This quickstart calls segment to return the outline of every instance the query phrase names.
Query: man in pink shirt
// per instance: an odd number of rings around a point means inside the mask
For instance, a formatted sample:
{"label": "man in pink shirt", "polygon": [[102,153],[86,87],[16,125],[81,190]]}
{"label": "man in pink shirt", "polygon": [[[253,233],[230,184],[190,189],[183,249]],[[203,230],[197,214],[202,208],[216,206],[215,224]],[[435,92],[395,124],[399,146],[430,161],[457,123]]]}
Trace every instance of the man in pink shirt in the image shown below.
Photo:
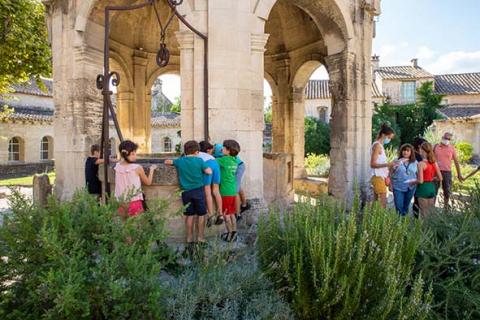
{"label": "man in pink shirt", "polygon": [[451,133],[446,132],[443,136],[440,144],[438,144],[434,147],[434,151],[437,161],[439,167],[443,176],[442,187],[444,198],[444,207],[447,208],[448,206],[451,193],[452,181],[451,163],[454,162],[457,172],[457,176],[460,181],[464,181],[460,170],[460,165],[457,157],[455,147],[450,144],[453,136]]}

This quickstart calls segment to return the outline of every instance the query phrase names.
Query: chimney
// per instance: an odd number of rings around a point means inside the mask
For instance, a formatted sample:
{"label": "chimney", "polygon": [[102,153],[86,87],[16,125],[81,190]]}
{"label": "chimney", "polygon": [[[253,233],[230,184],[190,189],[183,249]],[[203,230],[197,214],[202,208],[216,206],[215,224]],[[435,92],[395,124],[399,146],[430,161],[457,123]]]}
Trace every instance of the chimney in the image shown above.
{"label": "chimney", "polygon": [[418,58],[413,58],[411,61],[413,67],[416,68],[418,67]]}
{"label": "chimney", "polygon": [[379,58],[381,58],[377,55],[373,55],[371,59],[372,67],[373,72],[379,69]]}

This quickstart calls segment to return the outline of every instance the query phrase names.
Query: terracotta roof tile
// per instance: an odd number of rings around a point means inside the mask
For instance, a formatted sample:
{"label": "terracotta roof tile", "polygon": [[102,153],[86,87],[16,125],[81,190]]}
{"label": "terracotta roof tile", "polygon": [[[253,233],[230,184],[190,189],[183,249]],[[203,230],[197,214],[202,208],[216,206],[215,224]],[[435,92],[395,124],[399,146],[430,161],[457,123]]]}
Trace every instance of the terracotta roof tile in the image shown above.
{"label": "terracotta roof tile", "polygon": [[445,107],[438,110],[440,114],[444,116],[449,119],[461,118],[466,119],[464,118],[469,118],[480,115],[480,105],[473,105],[475,106],[463,107]]}
{"label": "terracotta roof tile", "polygon": [[54,96],[53,95],[53,83],[52,79],[42,78],[41,79],[41,80],[46,87],[47,91],[46,92],[40,89],[34,79],[30,79],[30,80],[22,84],[13,85],[12,87],[15,93],[20,93],[34,95],[50,97]]}
{"label": "terracotta roof tile", "polygon": [[387,66],[385,67],[381,67],[374,72],[384,79],[405,79],[426,78],[432,78],[435,76],[420,67],[408,66]]}
{"label": "terracotta roof tile", "polygon": [[480,94],[480,72],[475,73],[452,74],[438,75],[435,76],[435,92],[439,94],[452,95],[479,94]]}
{"label": "terracotta roof tile", "polygon": [[[328,99],[332,97],[329,90],[329,80],[310,80],[307,84],[305,91],[306,98],[310,100],[317,99]],[[383,97],[378,88],[376,84],[372,81],[372,97]]]}

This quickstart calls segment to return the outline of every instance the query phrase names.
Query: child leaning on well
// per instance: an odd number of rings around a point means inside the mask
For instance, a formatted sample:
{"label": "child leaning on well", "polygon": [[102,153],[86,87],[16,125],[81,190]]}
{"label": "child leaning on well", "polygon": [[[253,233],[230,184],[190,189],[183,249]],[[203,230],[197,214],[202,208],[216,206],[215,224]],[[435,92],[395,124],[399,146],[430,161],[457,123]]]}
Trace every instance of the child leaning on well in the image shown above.
{"label": "child leaning on well", "polygon": [[121,159],[115,166],[115,197],[122,202],[128,201],[128,206],[126,203],[120,206],[119,212],[125,222],[127,217],[135,216],[143,212],[143,193],[141,187],[142,183],[146,185],[151,185],[153,180],[153,174],[157,167],[156,165],[150,166],[149,175],[146,176],[144,169],[141,165],[135,163],[137,159],[136,152],[139,146],[130,140],[126,140],[120,143],[119,148]]}
{"label": "child leaning on well", "polygon": [[182,190],[182,200],[183,204],[186,208],[184,213],[185,217],[185,224],[187,245],[191,248],[194,243],[193,236],[195,218],[198,216],[197,231],[198,242],[202,244],[205,243],[204,231],[205,227],[205,216],[207,212],[205,200],[204,181],[204,174],[212,175],[212,171],[202,159],[198,157],[200,149],[198,142],[194,141],[187,141],[184,146],[184,152],[185,156],[174,160],[166,160],[165,165],[174,165],[177,170],[179,179],[180,186]]}
{"label": "child leaning on well", "polygon": [[238,165],[236,157],[240,151],[238,142],[234,140],[225,140],[223,143],[223,150],[222,148],[223,157],[217,158],[217,162],[219,163],[221,175],[220,192],[222,199],[223,213],[225,217],[225,222],[227,229],[227,233],[222,234],[221,238],[225,241],[232,242],[237,239],[237,230],[235,214],[236,214],[236,204],[237,188],[236,173]]}

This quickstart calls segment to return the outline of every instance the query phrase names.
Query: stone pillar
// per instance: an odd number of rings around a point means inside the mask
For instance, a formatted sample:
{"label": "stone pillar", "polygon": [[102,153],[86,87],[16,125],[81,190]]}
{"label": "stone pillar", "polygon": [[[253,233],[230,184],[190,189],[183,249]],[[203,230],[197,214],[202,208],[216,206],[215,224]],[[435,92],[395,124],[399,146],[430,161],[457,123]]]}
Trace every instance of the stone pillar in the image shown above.
{"label": "stone pillar", "polygon": [[208,1],[209,68],[210,82],[209,94],[210,100],[210,134],[213,142],[220,142],[226,139],[236,139],[240,144],[242,149],[240,156],[246,164],[247,171],[244,180],[244,186],[248,198],[263,200],[263,171],[262,160],[263,122],[263,55],[265,35],[252,33],[250,1],[222,0],[222,1]]}
{"label": "stone pillar", "polygon": [[330,78],[330,90],[332,94],[331,146],[330,156],[331,160],[331,168],[329,178],[329,192],[336,197],[342,199],[352,199],[354,189],[356,184],[363,192],[367,186],[369,178],[369,165],[371,134],[371,106],[369,95],[371,95],[371,78],[364,76],[370,72],[359,72],[359,70],[366,69],[370,65],[365,65],[364,61],[351,52],[344,51],[340,53],[326,57]]}
{"label": "stone pillar", "polygon": [[289,113],[289,95],[290,87],[289,83],[290,71],[290,61],[288,57],[285,57],[276,61],[276,78],[278,82],[278,96],[274,105],[272,101],[272,152],[276,152],[291,153],[289,142],[289,128],[291,128],[289,121],[290,120]]}
{"label": "stone pillar", "polygon": [[291,149],[293,153],[293,175],[294,179],[304,178],[306,175],[304,164],[305,160],[305,88],[303,87],[299,88],[293,87],[292,90],[291,114],[292,118],[291,122],[293,126],[293,139],[291,139]]}
{"label": "stone pillar", "polygon": [[150,105],[146,103],[146,98],[147,92],[146,83],[147,79],[146,68],[148,60],[148,53],[139,50],[135,50],[133,61],[134,72],[133,76],[134,80],[134,110],[130,115],[132,127],[132,134],[131,139],[139,145],[139,153],[150,153],[151,149],[151,112]]}
{"label": "stone pillar", "polygon": [[133,136],[132,130],[133,126],[132,119],[133,121],[133,113],[135,104],[134,103],[134,96],[133,92],[125,91],[119,91],[117,94],[116,104],[116,108],[117,116],[122,133],[125,138],[129,138]]}
{"label": "stone pillar", "polygon": [[101,49],[103,44],[103,37],[98,35],[103,35],[103,27],[98,25],[92,25],[91,34],[97,35],[86,42],[85,34],[75,31],[72,22],[75,18],[74,10],[68,11],[66,7],[51,5],[47,7],[47,17],[51,26],[51,41],[53,61],[54,103],[55,107],[54,126],[54,153],[56,172],[55,192],[60,199],[69,199],[77,189],[83,188],[85,184],[84,171],[84,161],[92,143],[99,143],[101,131],[102,98],[100,92],[96,87],[95,80],[97,75],[102,73],[103,67],[103,54]]}

